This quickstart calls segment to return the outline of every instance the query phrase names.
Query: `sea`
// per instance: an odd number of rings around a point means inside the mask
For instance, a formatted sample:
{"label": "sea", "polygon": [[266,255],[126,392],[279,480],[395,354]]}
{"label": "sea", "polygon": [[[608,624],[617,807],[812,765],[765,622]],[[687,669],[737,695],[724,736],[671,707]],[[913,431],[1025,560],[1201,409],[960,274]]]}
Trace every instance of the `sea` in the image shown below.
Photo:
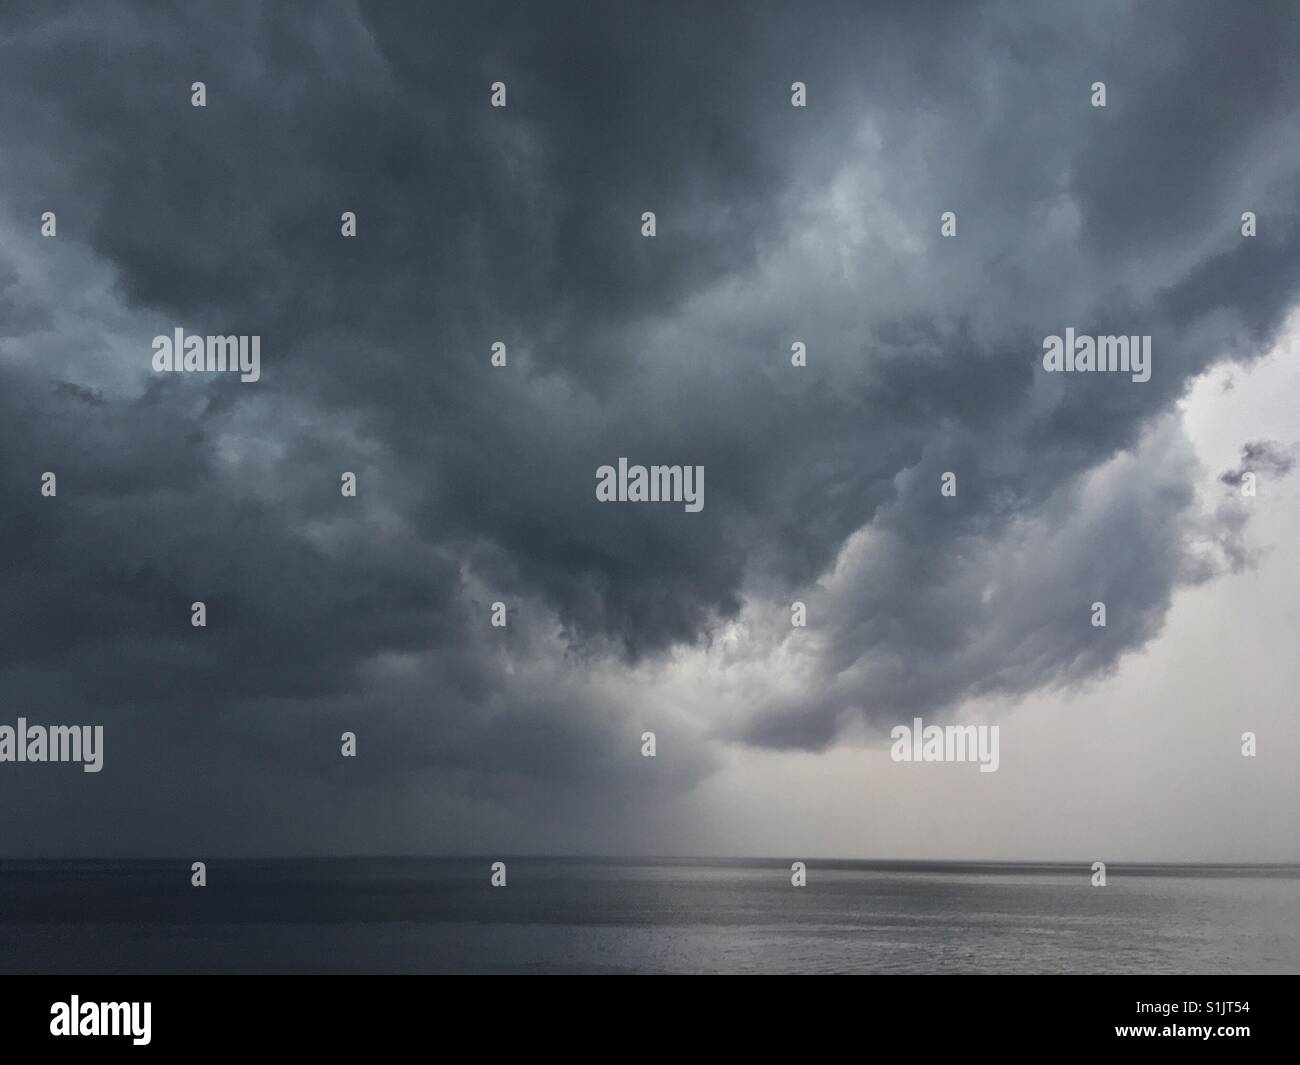
{"label": "sea", "polygon": [[[1300,865],[1107,865],[1105,886],[1093,886],[1089,863],[1047,864],[806,860],[806,886],[793,886],[789,859],[612,859],[479,857],[207,860],[205,887],[192,886],[191,861],[0,861],[0,973],[269,973],[775,973],[1062,973],[1215,974],[1300,972]],[[505,886],[492,887],[492,864],[505,862]]]}

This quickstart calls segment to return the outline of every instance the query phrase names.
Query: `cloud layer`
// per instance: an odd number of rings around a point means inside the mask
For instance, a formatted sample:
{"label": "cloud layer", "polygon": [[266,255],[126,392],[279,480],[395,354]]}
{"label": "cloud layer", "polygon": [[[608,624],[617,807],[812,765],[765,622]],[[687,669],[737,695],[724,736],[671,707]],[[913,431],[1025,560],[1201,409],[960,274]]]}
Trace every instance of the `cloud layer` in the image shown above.
{"label": "cloud layer", "polygon": [[[1140,5],[931,5],[868,13],[857,4],[558,7],[234,4],[167,12],[120,5],[21,6],[5,15],[0,53],[0,485],[3,489],[0,680],[12,716],[105,722],[120,766],[91,801],[50,776],[0,780],[0,793],[95,824],[134,810],[124,847],[167,850],[196,834],[230,848],[459,846],[524,823],[539,849],[618,837],[635,812],[709,773],[717,741],[815,749],[913,713],[946,714],[968,697],[1085,683],[1157,633],[1174,589],[1245,563],[1241,506],[1197,507],[1198,471],[1172,409],[1191,381],[1220,360],[1248,361],[1270,347],[1300,288],[1297,24],[1287,4],[1186,4],[1177,15]],[[174,329],[262,336],[261,382],[151,374],[150,339]],[[1153,336],[1153,378],[1042,374],[1041,338],[1064,330]],[[706,467],[706,509],[598,504],[594,470],[618,459]],[[669,737],[675,754],[647,773],[638,748],[644,727]],[[341,768],[337,736],[354,729],[365,757]],[[17,847],[39,849],[38,819],[13,827]],[[809,603],[809,629],[789,628],[793,599]],[[490,628],[488,606],[508,602],[510,628]],[[508,107],[488,107],[489,83],[507,83]],[[191,629],[188,604],[202,599],[210,626]],[[793,80],[808,83],[808,108],[789,106]],[[357,499],[339,496],[343,470],[358,473]],[[58,472],[57,499],[38,494],[44,470]],[[1092,601],[1107,602],[1107,629],[1089,626]],[[37,232],[45,210],[58,212],[58,238]],[[1092,82],[1107,82],[1107,108],[1089,106]],[[488,364],[495,340],[508,344],[508,368]],[[194,80],[207,83],[208,107],[189,106]],[[357,238],[339,236],[345,210],[358,213]],[[794,340],[808,344],[808,367],[789,365]],[[957,237],[940,237],[942,211],[957,213]],[[942,472],[957,472],[957,497],[939,495]],[[658,236],[639,235],[645,210],[657,212]],[[1245,210],[1258,214],[1258,237],[1241,236]]]}

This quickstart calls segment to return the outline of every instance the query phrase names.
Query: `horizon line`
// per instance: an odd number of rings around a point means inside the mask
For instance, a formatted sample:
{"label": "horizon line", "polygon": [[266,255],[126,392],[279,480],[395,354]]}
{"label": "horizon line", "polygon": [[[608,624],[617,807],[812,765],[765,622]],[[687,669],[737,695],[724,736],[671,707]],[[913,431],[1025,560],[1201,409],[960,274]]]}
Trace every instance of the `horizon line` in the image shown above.
{"label": "horizon line", "polygon": [[493,853],[425,853],[220,855],[205,857],[195,855],[65,856],[28,856],[0,855],[0,862],[127,862],[200,861],[209,862],[419,860],[529,860],[534,859],[579,861],[742,862],[784,863],[790,861],[892,865],[942,865],[1081,866],[1089,869],[1094,861],[1103,861],[1106,866],[1261,868],[1300,868],[1300,859],[1278,860],[1164,860],[1122,859],[932,858],[892,858],[833,856],[711,855],[528,853],[499,852]]}

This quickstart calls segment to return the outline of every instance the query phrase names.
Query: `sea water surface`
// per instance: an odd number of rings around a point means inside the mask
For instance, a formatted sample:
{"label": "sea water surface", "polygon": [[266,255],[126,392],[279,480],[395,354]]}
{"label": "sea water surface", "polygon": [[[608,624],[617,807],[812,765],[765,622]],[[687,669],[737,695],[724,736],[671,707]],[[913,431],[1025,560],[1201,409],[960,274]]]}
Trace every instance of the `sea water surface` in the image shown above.
{"label": "sea water surface", "polygon": [[1106,887],[1092,887],[1089,865],[924,863],[807,860],[807,887],[792,887],[789,860],[502,858],[507,864],[506,887],[490,886],[491,858],[208,860],[206,887],[191,887],[190,861],[74,862],[0,861],[0,971],[11,973],[334,972],[403,973],[1294,973],[1300,971],[1300,866],[1108,866]]}

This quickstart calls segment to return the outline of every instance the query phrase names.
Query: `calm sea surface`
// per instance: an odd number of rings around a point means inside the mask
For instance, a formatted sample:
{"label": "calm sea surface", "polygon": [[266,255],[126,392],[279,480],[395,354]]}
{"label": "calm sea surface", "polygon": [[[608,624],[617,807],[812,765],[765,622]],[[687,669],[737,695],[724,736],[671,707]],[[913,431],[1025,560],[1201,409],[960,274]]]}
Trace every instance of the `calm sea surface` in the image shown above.
{"label": "calm sea surface", "polygon": [[1092,888],[1088,865],[943,864],[808,861],[808,887],[792,888],[788,860],[674,860],[508,859],[508,887],[489,886],[490,858],[210,861],[207,888],[191,888],[189,862],[0,862],[0,972],[724,972],[837,973],[984,972],[1177,973],[1300,972],[1300,868],[1296,866],[1108,866],[1108,887]]}

